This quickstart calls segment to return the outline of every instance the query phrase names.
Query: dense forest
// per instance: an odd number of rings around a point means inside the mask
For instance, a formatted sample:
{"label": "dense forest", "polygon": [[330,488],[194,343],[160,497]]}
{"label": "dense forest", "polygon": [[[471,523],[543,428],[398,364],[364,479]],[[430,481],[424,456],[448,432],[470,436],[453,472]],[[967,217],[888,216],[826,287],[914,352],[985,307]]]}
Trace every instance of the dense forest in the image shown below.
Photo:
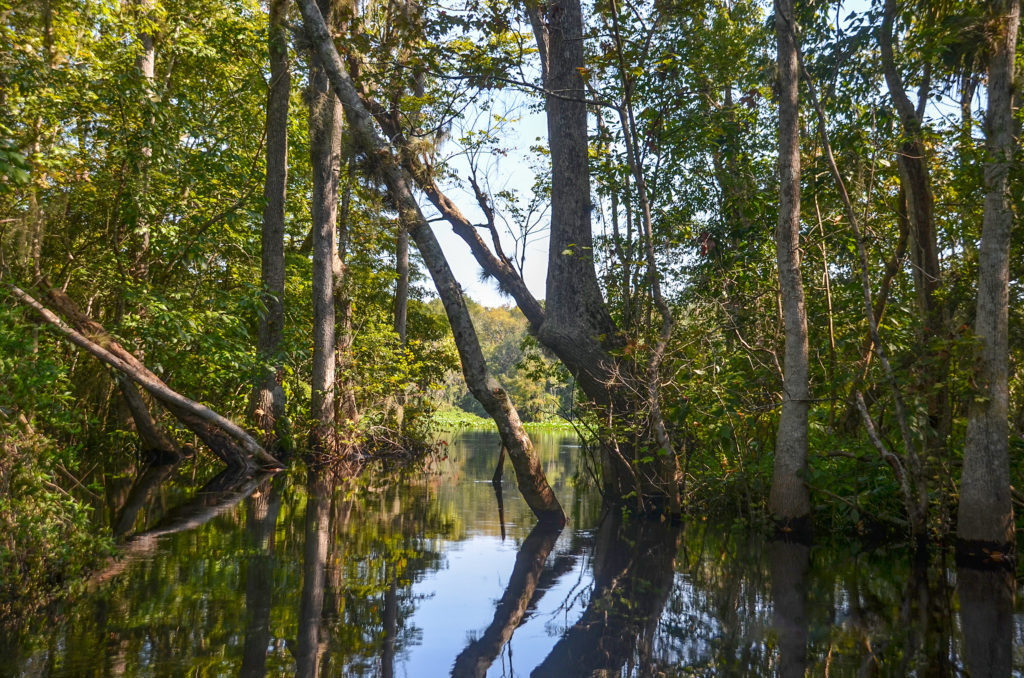
{"label": "dense forest", "polygon": [[[878,534],[919,544],[956,544],[962,557],[1008,562],[1015,544],[1013,480],[1024,470],[1024,237],[1015,217],[1021,206],[1019,0],[874,0],[868,3],[653,0],[434,3],[331,0],[0,0],[0,599],[77,576],[110,549],[110,538],[97,539],[86,500],[92,469],[113,462],[199,455],[205,464],[245,469],[279,468],[294,456],[345,470],[364,458],[428,449],[438,409],[456,406],[493,420],[527,503],[542,523],[566,520],[523,423],[565,418],[588,444],[581,477],[594,479],[605,501],[644,515],[680,516],[734,508],[787,534],[819,529]],[[443,229],[465,241],[482,277],[496,283],[510,305],[487,309],[466,298],[437,235]],[[522,118],[534,115],[547,122],[531,152],[536,174],[510,183],[501,166]],[[546,290],[536,295],[525,261],[546,258]]]}

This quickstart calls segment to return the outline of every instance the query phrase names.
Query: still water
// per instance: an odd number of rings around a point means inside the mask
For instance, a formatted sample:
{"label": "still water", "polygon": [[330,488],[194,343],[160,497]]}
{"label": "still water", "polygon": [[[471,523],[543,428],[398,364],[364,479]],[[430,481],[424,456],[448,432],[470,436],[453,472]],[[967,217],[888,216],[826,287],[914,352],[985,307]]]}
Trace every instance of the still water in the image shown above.
{"label": "still water", "polygon": [[578,448],[571,435],[534,434],[548,477],[571,518],[560,534],[536,528],[508,469],[499,498],[489,482],[499,449],[496,433],[464,432],[453,440],[446,458],[404,473],[367,473],[354,481],[332,483],[299,467],[266,479],[196,478],[191,466],[107,478],[103,512],[123,544],[123,555],[95,577],[88,591],[0,639],[0,676],[779,676],[828,675],[1010,676],[1024,673],[1024,616],[1020,584],[1008,573],[958,570],[950,561],[914,564],[902,548],[823,543],[812,546],[775,542],[727,522],[693,520],[682,526],[623,519],[619,511],[602,515],[599,496],[575,477]]}

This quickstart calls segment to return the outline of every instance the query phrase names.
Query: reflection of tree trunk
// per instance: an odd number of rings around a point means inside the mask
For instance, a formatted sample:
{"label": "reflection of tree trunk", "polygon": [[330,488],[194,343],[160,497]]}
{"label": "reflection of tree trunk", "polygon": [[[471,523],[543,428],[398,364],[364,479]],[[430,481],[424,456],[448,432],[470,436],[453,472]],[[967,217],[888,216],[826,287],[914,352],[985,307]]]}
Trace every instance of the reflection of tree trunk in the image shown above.
{"label": "reflection of tree trunk", "polygon": [[594,585],[590,601],[580,620],[570,628],[532,675],[537,676],[617,675],[635,652],[651,646],[655,629],[673,585],[675,560],[679,544],[680,529],[669,521],[639,520],[624,524],[620,511],[609,511],[599,530],[594,552]]}
{"label": "reflection of tree trunk", "polygon": [[168,478],[177,466],[176,464],[150,465],[145,470],[133,483],[124,504],[118,510],[112,529],[115,538],[120,538],[132,530],[139,512],[151,496],[153,491],[158,488],[163,481]]}
{"label": "reflection of tree trunk", "polygon": [[393,678],[396,644],[396,639],[398,627],[397,580],[396,572],[392,571],[391,576],[391,582],[384,596],[383,618],[384,636],[382,652],[382,678]]}
{"label": "reflection of tree trunk", "polygon": [[497,604],[493,621],[480,637],[470,643],[457,657],[451,675],[456,678],[480,678],[486,675],[488,669],[522,621],[537,588],[544,566],[561,530],[539,522],[533,529],[521,546],[516,558],[515,565],[504,593]]}
{"label": "reflection of tree trunk", "polygon": [[793,678],[805,676],[807,665],[808,620],[806,614],[806,577],[809,561],[809,546],[800,543],[777,540],[770,543],[769,550],[775,628],[778,635],[779,659],[778,677],[783,678]]}
{"label": "reflection of tree trunk", "polygon": [[1012,672],[1014,617],[1014,579],[1012,571],[1001,569],[984,570],[962,567],[958,569],[958,591],[960,603],[960,619],[964,642],[964,660],[970,678],[1000,678],[1010,676]]}
{"label": "reflection of tree trunk", "polygon": [[950,664],[949,640],[953,625],[947,621],[951,615],[949,607],[944,567],[934,587],[929,578],[929,569],[927,559],[917,556],[913,563],[913,569],[904,589],[900,621],[905,634],[904,641],[903,662],[899,672],[904,675],[922,675],[934,678],[946,678],[953,675],[953,669]]}
{"label": "reflection of tree trunk", "polygon": [[284,485],[282,476],[278,476],[264,484],[257,493],[246,500],[246,530],[253,553],[248,560],[246,572],[246,614],[247,618],[242,663],[239,675],[243,678],[262,678],[266,672],[266,658],[268,645],[271,637],[270,628],[270,613],[272,607],[274,532],[281,505]]}
{"label": "reflection of tree trunk", "polygon": [[131,562],[156,553],[158,538],[195,529],[235,506],[267,479],[268,474],[248,475],[244,469],[226,469],[204,485],[192,499],[171,509],[153,528],[131,536],[120,550],[117,561],[94,575],[89,581],[93,584],[99,584],[123,572]]}
{"label": "reflection of tree trunk", "polygon": [[296,650],[296,675],[300,678],[315,678],[319,673],[320,647],[319,639],[324,596],[327,557],[330,531],[330,487],[326,477],[322,472],[311,469],[308,473],[305,524],[305,539],[303,561],[303,585],[299,611]]}

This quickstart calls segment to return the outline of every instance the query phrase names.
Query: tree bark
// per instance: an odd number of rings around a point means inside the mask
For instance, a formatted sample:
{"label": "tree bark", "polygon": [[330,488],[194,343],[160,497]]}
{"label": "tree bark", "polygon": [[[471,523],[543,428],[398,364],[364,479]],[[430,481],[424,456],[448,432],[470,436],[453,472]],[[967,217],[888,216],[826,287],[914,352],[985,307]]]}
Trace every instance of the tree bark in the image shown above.
{"label": "tree bark", "polygon": [[[351,205],[354,163],[350,153],[346,170],[345,187],[342,193],[338,227],[337,252],[334,261],[334,296],[336,319],[337,390],[336,397],[336,421],[340,424],[353,424],[359,420],[359,414],[355,394],[355,387],[353,371],[355,367],[353,327],[352,320],[352,302],[349,288],[347,258],[351,217]],[[348,445],[352,442],[346,434],[345,444]],[[352,430],[351,425],[347,432]]]}
{"label": "tree bark", "polygon": [[122,373],[116,373],[115,379],[133,419],[135,424],[136,431],[141,440],[143,453],[169,462],[179,460],[183,456],[177,444],[160,427],[154,419],[147,404],[133,381]]}
{"label": "tree bark", "polygon": [[[615,501],[634,494],[643,512],[675,511],[679,504],[676,460],[661,420],[659,406],[650,407],[651,373],[643,367],[658,366],[657,350],[648,366],[639,366],[632,359],[614,357],[626,347],[625,337],[614,322],[602,295],[595,268],[592,233],[586,97],[584,84],[583,21],[580,0],[559,0],[545,5],[527,1],[527,9],[540,53],[552,171],[550,238],[544,314],[537,332],[538,339],[559,357],[600,412],[608,427],[608,439],[601,444],[602,480],[605,496]],[[638,426],[632,421],[645,406],[652,411],[645,424]],[[626,428],[626,435],[617,435],[615,428]],[[627,444],[625,438],[637,439]],[[658,451],[648,454],[648,447]],[[666,326],[671,327],[670,314]]]}
{"label": "tree bark", "polygon": [[334,46],[322,16],[313,0],[299,0],[307,34],[316,48],[320,60],[329,75],[334,91],[344,106],[353,136],[378,166],[402,221],[419,248],[446,311],[460,356],[467,385],[495,421],[513,464],[524,499],[540,520],[564,523],[564,513],[546,479],[532,444],[507,393],[489,372],[460,288],[433,233],[411,191],[411,182],[376,131],[372,117],[365,107]]}
{"label": "tree bark", "polygon": [[989,71],[986,128],[985,202],[979,260],[979,280],[975,331],[980,342],[974,377],[976,392],[969,408],[960,493],[957,535],[964,542],[989,542],[1008,548],[1014,543],[1014,526],[1010,487],[1008,411],[1008,339],[1009,255],[1014,217],[1010,203],[1008,179],[1015,149],[1013,110],[1014,62],[1020,13],[1020,0],[1001,0],[992,4],[998,19]]}
{"label": "tree bark", "polygon": [[257,429],[261,431],[266,445],[272,445],[282,437],[281,420],[285,413],[286,399],[283,387],[283,361],[279,353],[284,323],[285,270],[284,241],[288,159],[288,128],[290,85],[287,32],[284,26],[290,0],[271,0],[269,7],[268,32],[268,45],[270,72],[266,117],[266,169],[261,244],[262,303],[266,312],[260,315],[258,329],[258,351],[262,369],[253,393],[253,420]]}
{"label": "tree bark", "polygon": [[778,222],[776,232],[777,261],[785,329],[785,349],[782,406],[776,440],[773,477],[768,507],[776,520],[787,523],[807,517],[810,512],[809,496],[805,480],[807,467],[809,391],[808,378],[808,334],[800,258],[800,193],[799,72],[792,0],[775,0],[775,13],[779,76],[779,171],[780,189]]}
{"label": "tree bark", "polygon": [[[311,55],[309,82],[309,124],[313,189],[311,211],[313,223],[313,325],[312,409],[313,428],[310,432],[310,447],[315,454],[333,455],[337,448],[337,437],[335,413],[336,345],[335,327],[334,272],[336,253],[335,231],[337,222],[338,186],[342,116],[341,107],[330,91],[330,84],[319,54],[315,49]],[[333,0],[320,0],[320,12],[330,20],[334,12]]]}
{"label": "tree bark", "polygon": [[231,468],[251,469],[255,462],[266,468],[281,468],[280,462],[262,448],[247,432],[209,408],[172,390],[110,336],[102,326],[84,316],[65,295],[57,290],[50,290],[51,300],[64,301],[61,310],[79,330],[72,328],[32,297],[16,286],[8,286],[15,297],[35,310],[44,320],[75,344],[106,364],[126,375],[147,391],[184,425],[195,433],[219,457]]}

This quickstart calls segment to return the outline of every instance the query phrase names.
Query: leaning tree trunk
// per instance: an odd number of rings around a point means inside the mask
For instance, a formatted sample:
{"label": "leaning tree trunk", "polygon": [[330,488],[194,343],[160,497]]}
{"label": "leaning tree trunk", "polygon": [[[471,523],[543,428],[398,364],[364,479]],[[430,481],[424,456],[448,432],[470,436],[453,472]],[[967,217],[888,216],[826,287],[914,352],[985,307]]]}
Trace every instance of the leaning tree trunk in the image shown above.
{"label": "leaning tree trunk", "polygon": [[285,263],[284,248],[284,226],[288,157],[288,128],[290,85],[287,33],[284,25],[290,0],[271,0],[269,7],[268,47],[270,66],[270,78],[266,117],[266,168],[261,246],[262,303],[266,311],[259,317],[258,334],[258,350],[262,369],[253,393],[253,418],[256,426],[263,434],[265,444],[272,444],[281,438],[280,423],[285,411],[282,358],[279,354],[284,322]]}
{"label": "leaning tree trunk", "polygon": [[1002,0],[992,3],[999,13],[998,31],[989,68],[987,132],[987,158],[985,166],[986,191],[979,261],[980,270],[975,330],[981,343],[974,378],[978,391],[970,403],[961,482],[957,535],[968,552],[973,552],[972,543],[987,542],[1002,548],[1013,547],[1014,527],[1010,485],[1008,416],[1008,306],[1009,260],[1013,214],[1010,202],[1008,178],[1015,149],[1013,109],[1014,62],[1020,13],[1020,0]]}
{"label": "leaning tree trunk", "polygon": [[209,408],[176,392],[151,372],[133,355],[112,338],[100,324],[87,318],[68,297],[58,290],[50,289],[50,298],[75,327],[71,327],[20,288],[12,285],[8,287],[14,296],[37,312],[47,324],[52,326],[72,342],[104,363],[130,378],[149,393],[185,426],[199,437],[219,457],[231,468],[248,470],[258,464],[268,468],[281,468],[280,462],[262,448],[246,431]]}
{"label": "leaning tree trunk", "polygon": [[[309,121],[313,190],[311,210],[313,222],[313,334],[312,403],[313,428],[310,433],[310,446],[314,453],[331,455],[336,451],[337,441],[335,414],[335,379],[336,367],[334,277],[336,250],[335,230],[337,221],[339,164],[342,118],[342,109],[330,90],[330,84],[319,54],[315,50],[311,56],[309,94]],[[331,0],[320,0],[320,11],[330,19],[335,5]]]}
{"label": "leaning tree trunk", "polygon": [[806,518],[811,510],[805,479],[807,466],[809,390],[808,381],[808,334],[800,262],[800,181],[799,70],[795,32],[792,28],[793,16],[793,0],[776,0],[775,8],[779,77],[779,212],[776,233],[777,259],[785,329],[785,349],[782,406],[775,447],[774,468],[769,507],[776,520],[787,523]]}
{"label": "leaning tree trunk", "polygon": [[335,93],[344,105],[353,137],[364,150],[374,156],[401,220],[415,241],[427,266],[446,311],[460,357],[467,386],[496,422],[503,443],[508,449],[524,499],[540,520],[564,523],[565,515],[546,479],[532,444],[507,393],[489,372],[460,287],[453,275],[442,250],[411,191],[411,182],[376,131],[374,124],[336,50],[318,7],[313,0],[299,0],[307,34],[328,74]]}

